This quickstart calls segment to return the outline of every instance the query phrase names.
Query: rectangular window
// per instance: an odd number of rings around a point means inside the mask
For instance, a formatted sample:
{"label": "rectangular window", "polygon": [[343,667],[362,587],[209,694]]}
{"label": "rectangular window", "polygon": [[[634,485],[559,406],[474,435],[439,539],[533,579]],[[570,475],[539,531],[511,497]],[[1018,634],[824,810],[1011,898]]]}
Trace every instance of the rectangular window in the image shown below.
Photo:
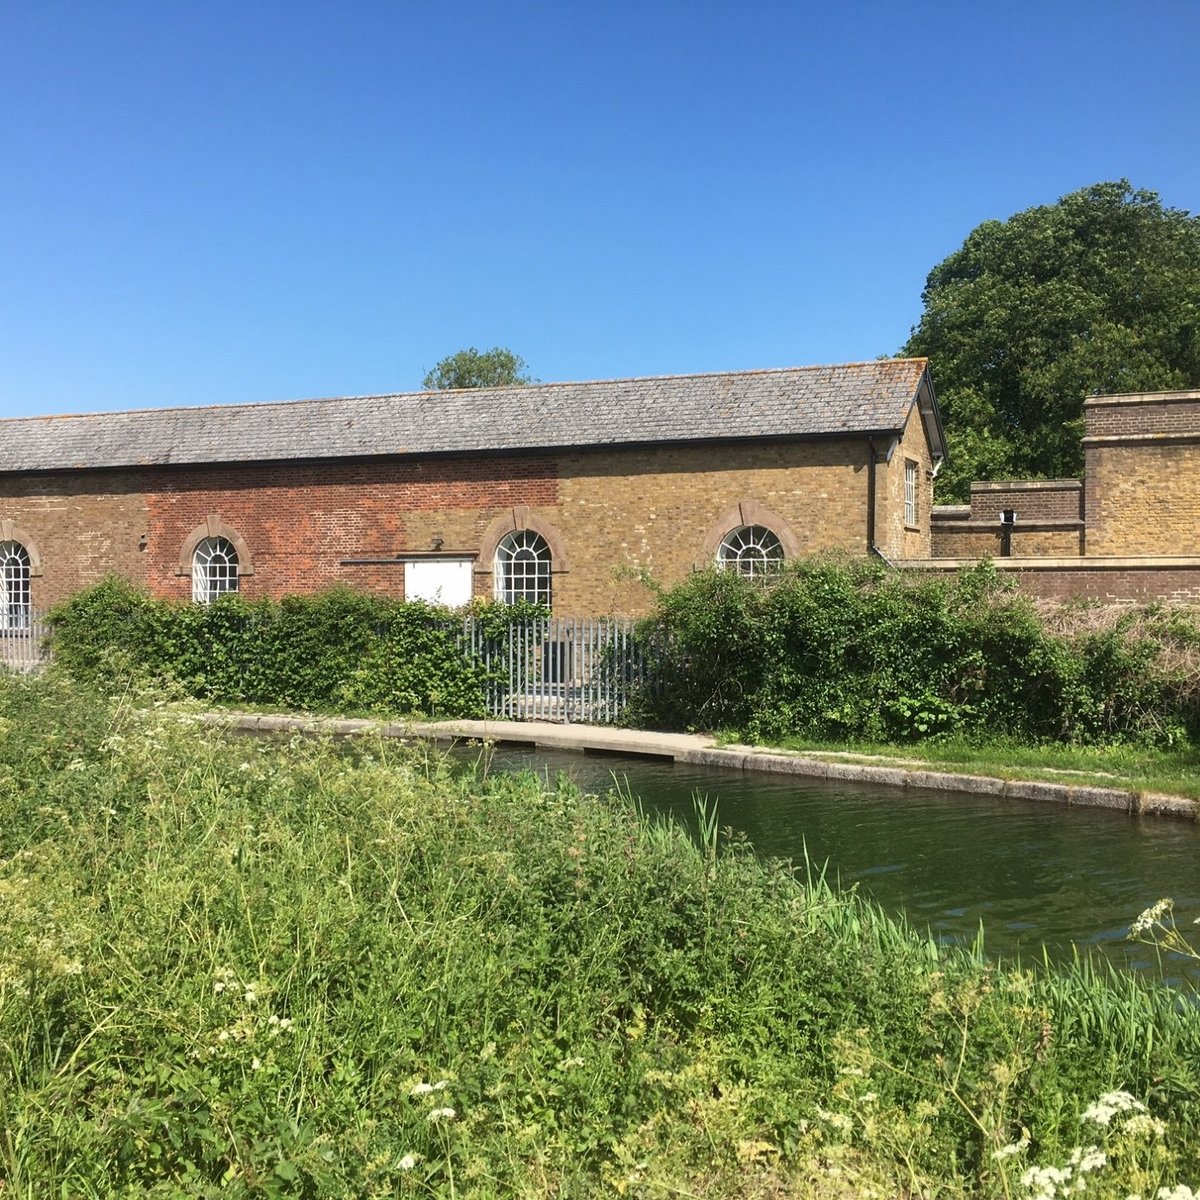
{"label": "rectangular window", "polygon": [[918,463],[912,460],[905,459],[904,523],[908,526],[915,527],[917,523],[917,495]]}

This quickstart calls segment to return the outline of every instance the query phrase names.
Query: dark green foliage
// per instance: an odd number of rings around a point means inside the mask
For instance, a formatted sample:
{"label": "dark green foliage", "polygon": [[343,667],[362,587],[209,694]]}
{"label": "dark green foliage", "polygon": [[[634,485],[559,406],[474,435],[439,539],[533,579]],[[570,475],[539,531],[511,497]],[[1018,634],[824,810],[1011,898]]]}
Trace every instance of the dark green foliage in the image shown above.
{"label": "dark green foliage", "polygon": [[[61,604],[51,615],[55,661],[78,679],[112,679],[129,668],[175,680],[188,694],[221,702],[323,710],[359,710],[457,717],[483,716],[485,672],[463,652],[461,615],[421,602],[401,602],[337,588],[317,595],[250,601],[231,594],[208,606],[154,600],[121,579],[111,578]],[[506,637],[512,622],[542,613],[530,606],[507,606],[500,617],[488,617],[489,606],[480,606],[475,618],[487,621],[494,640]]]}
{"label": "dark green foliage", "polygon": [[938,485],[941,500],[965,500],[971,479],[1077,476],[1081,470],[1082,403],[1090,394],[1200,387],[1200,218],[1162,205],[1157,195],[1122,182],[1100,183],[1000,221],[986,221],[970,233],[963,246],[931,270],[923,295],[924,312],[902,353],[930,357],[951,453]]}
{"label": "dark green foliage", "polygon": [[722,571],[701,572],[660,596],[658,615],[643,624],[640,634],[660,660],[655,685],[642,696],[639,716],[648,723],[741,730],[754,739],[775,740],[788,736],[853,741],[908,741],[950,734],[1077,742],[1124,740],[1170,743],[1200,729],[1200,706],[1187,678],[1176,677],[1163,659],[1163,648],[1197,638],[1195,625],[1163,611],[1136,611],[1106,630],[1069,636],[1049,632],[1028,599],[1003,584],[989,565],[961,574],[951,582],[889,571],[881,564],[814,560],[794,566],[765,582]]}

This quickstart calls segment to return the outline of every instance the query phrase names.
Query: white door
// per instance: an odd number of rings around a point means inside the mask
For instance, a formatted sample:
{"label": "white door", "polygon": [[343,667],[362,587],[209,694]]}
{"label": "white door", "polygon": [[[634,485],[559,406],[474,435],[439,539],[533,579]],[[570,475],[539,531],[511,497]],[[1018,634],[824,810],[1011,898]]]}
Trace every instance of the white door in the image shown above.
{"label": "white door", "polygon": [[473,559],[450,559],[410,560],[405,563],[405,600],[422,600],[451,607],[459,607],[470,602],[472,595]]}

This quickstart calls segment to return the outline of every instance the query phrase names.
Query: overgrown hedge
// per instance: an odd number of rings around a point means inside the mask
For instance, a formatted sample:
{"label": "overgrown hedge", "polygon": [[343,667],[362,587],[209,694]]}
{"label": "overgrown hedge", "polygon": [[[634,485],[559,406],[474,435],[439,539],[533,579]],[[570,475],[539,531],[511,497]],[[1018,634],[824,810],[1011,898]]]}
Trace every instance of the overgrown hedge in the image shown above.
{"label": "overgrown hedge", "polygon": [[[80,680],[105,679],[132,669],[155,676],[172,677],[189,695],[217,701],[304,709],[417,713],[448,717],[483,716],[486,676],[480,664],[467,658],[462,647],[463,618],[443,608],[421,602],[403,602],[338,588],[320,594],[250,601],[232,594],[208,606],[153,599],[124,580],[111,578],[72,597],[50,613],[55,661]],[[531,605],[490,613],[495,606],[480,606],[476,618],[491,622],[496,639],[506,637],[513,615],[519,620],[542,613]]]}
{"label": "overgrown hedge", "polygon": [[1200,628],[1185,612],[1160,606],[1119,611],[1083,606],[1060,609],[1053,630],[1031,601],[1001,579],[989,564],[963,572],[950,581],[890,570],[881,564],[815,560],[791,566],[765,582],[722,571],[698,573],[659,596],[658,611],[640,630],[659,666],[655,683],[640,700],[638,721],[659,726],[736,729],[756,739],[804,738],[873,741],[915,740],[943,734],[1005,736],[1026,741],[1183,743],[1200,733]]}
{"label": "overgrown hedge", "polygon": [[[659,594],[656,613],[639,627],[652,675],[627,719],[645,726],[736,730],[751,739],[906,741],[945,735],[1007,737],[1026,742],[1183,744],[1200,739],[1200,626],[1183,609],[1059,606],[1048,617],[986,564],[947,581],[861,562],[810,559],[763,581],[721,571],[699,572]],[[154,600],[123,580],[110,579],[74,597],[51,613],[55,659],[78,679],[111,678],[130,667],[175,679],[190,695],[222,702],[323,710],[417,713],[451,717],[484,716],[485,671],[463,653],[461,616],[434,605],[385,599],[343,589],[273,601],[228,596],[209,606]],[[474,612],[500,644],[517,623],[545,614],[534,606],[482,605]]]}

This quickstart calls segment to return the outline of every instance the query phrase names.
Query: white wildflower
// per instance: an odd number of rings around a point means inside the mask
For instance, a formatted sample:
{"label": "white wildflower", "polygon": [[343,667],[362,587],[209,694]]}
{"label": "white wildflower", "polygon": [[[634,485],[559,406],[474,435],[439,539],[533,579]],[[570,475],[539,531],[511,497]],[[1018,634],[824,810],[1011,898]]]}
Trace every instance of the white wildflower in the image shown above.
{"label": "white wildflower", "polygon": [[417,1156],[410,1154],[406,1154],[401,1158],[397,1164],[400,1170],[405,1171],[411,1171],[416,1166],[417,1160]]}
{"label": "white wildflower", "polygon": [[1107,1162],[1107,1155],[1097,1147],[1091,1146],[1084,1149],[1078,1147],[1073,1150],[1070,1160],[1071,1167],[1081,1174],[1102,1168]]}
{"label": "white wildflower", "polygon": [[1032,1200],[1054,1200],[1060,1187],[1064,1188],[1070,1181],[1072,1174],[1071,1168],[1041,1167],[1034,1166],[1027,1169],[1021,1176],[1021,1184],[1028,1189]]}
{"label": "white wildflower", "polygon": [[1161,1187],[1156,1194],[1156,1200],[1200,1200],[1195,1192],[1187,1185],[1180,1184],[1170,1188]]}
{"label": "white wildflower", "polygon": [[223,992],[226,990],[227,986],[226,982],[222,980],[217,980],[214,984],[214,992],[218,994]]}
{"label": "white wildflower", "polygon": [[1004,1160],[1019,1155],[1027,1149],[1030,1143],[1029,1131],[1023,1130],[1021,1138],[1017,1141],[1001,1147],[994,1152],[992,1157],[997,1160]]}
{"label": "white wildflower", "polygon": [[427,1119],[432,1122],[439,1122],[443,1120],[453,1120],[457,1114],[455,1109],[451,1107],[444,1107],[431,1109],[428,1115]]}
{"label": "white wildflower", "polygon": [[254,1057],[251,1063],[251,1069],[255,1071],[259,1070],[262,1065],[261,1059]]}
{"label": "white wildflower", "polygon": [[411,1088],[409,1095],[414,1097],[428,1094],[434,1091],[434,1085],[427,1082],[419,1082]]}
{"label": "white wildflower", "polygon": [[1130,928],[1128,937],[1136,938],[1145,934],[1165,916],[1171,912],[1173,907],[1173,898],[1163,898],[1142,912]]}
{"label": "white wildflower", "polygon": [[244,996],[244,1001],[247,1003],[254,1003],[257,998],[257,994],[256,990],[253,986],[249,986],[245,989]]}
{"label": "white wildflower", "polygon": [[1122,1090],[1117,1090],[1103,1095],[1082,1113],[1082,1120],[1106,1127],[1111,1123],[1113,1118],[1124,1113],[1140,1114],[1146,1112],[1146,1107],[1132,1095]]}
{"label": "white wildflower", "polygon": [[567,1070],[584,1065],[585,1060],[580,1056],[571,1056],[559,1062],[558,1066],[560,1070]]}
{"label": "white wildflower", "polygon": [[1138,1113],[1128,1118],[1122,1128],[1122,1133],[1127,1136],[1150,1138],[1160,1138],[1165,1135],[1166,1127],[1164,1122],[1145,1113]]}

